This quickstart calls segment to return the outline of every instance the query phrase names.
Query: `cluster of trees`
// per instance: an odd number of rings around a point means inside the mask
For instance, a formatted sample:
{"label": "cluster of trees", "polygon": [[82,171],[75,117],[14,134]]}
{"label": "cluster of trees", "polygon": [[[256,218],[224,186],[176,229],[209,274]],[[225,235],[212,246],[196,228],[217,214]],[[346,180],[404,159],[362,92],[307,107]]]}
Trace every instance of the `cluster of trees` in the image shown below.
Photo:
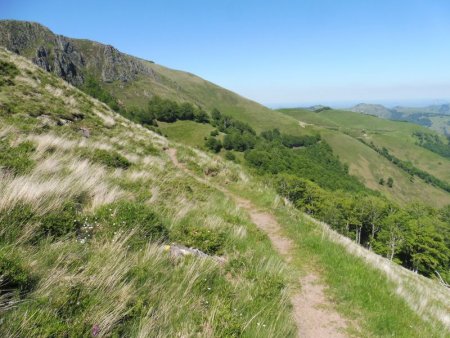
{"label": "cluster of trees", "polygon": [[423,132],[419,131],[415,131],[413,135],[418,139],[418,144],[423,147],[444,157],[450,158],[450,136],[447,136],[447,143],[445,143],[440,139],[438,135]]}
{"label": "cluster of trees", "polygon": [[358,139],[363,143],[369,146],[390,161],[413,177],[416,176],[422,179],[427,183],[442,189],[450,193],[450,184],[447,183],[439,179],[425,171],[422,170],[416,167],[410,162],[401,160],[389,153],[388,149],[384,147],[380,148],[376,146],[373,142],[368,143],[362,139]]}
{"label": "cluster of trees", "polygon": [[417,204],[411,205],[403,209],[384,198],[368,192],[351,193],[340,190],[332,192],[324,190],[316,184],[292,174],[278,174],[276,181],[276,187],[278,192],[293,202],[296,207],[331,225],[335,230],[383,256],[425,276],[433,276],[437,270],[448,282],[450,278],[450,230],[448,226],[450,219],[450,207],[440,210]]}
{"label": "cluster of trees", "polygon": [[249,125],[245,123],[223,114],[219,110],[215,109],[211,112],[211,125],[217,128],[217,130],[225,134],[222,145],[225,150],[233,150],[242,152],[254,148],[258,140],[255,130]]}
{"label": "cluster of trees", "polygon": [[158,96],[154,96],[148,103],[145,109],[134,108],[127,112],[128,118],[145,125],[157,125],[156,121],[159,121],[172,123],[178,120],[190,120],[202,123],[209,123],[209,116],[206,111],[199,107],[196,107],[189,102],[178,103],[172,100],[162,98]]}
{"label": "cluster of trees", "polygon": [[291,148],[306,147],[318,143],[321,139],[319,134],[298,136],[283,134],[276,128],[268,131],[262,131],[261,136],[266,140],[272,142],[279,142],[286,147]]}
{"label": "cluster of trees", "polygon": [[347,166],[340,163],[339,159],[334,155],[329,145],[324,141],[299,149],[290,149],[279,143],[272,141],[260,142],[254,149],[247,152],[244,156],[248,165],[257,169],[260,174],[275,175],[281,173],[286,173],[298,176],[309,180],[316,183],[323,188],[334,191],[340,189],[351,191],[359,191],[365,189],[363,185],[354,177],[349,175]]}

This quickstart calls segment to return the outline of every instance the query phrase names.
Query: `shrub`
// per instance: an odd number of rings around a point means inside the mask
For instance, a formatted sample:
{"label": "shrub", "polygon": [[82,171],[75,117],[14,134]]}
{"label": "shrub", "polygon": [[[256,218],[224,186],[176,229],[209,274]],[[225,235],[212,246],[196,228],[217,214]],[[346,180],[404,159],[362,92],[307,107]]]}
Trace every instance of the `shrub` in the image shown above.
{"label": "shrub", "polygon": [[218,254],[222,251],[225,238],[225,234],[222,232],[215,229],[213,230],[204,226],[198,225],[187,224],[183,224],[174,230],[171,235],[171,239],[177,242],[181,243],[186,246],[196,248],[208,254]]}
{"label": "shrub", "polygon": [[116,151],[99,149],[96,149],[92,151],[86,151],[82,152],[82,156],[91,160],[102,164],[108,167],[114,168],[118,168],[127,169],[131,166],[131,162],[123,156]]}
{"label": "shrub", "polygon": [[20,236],[23,226],[32,220],[34,216],[31,206],[22,203],[18,203],[12,208],[8,210],[2,210],[0,213],[0,239],[7,243],[11,243]]}
{"label": "shrub", "polygon": [[106,226],[104,234],[109,236],[118,231],[127,231],[134,230],[134,235],[131,241],[133,246],[145,245],[149,240],[157,241],[167,239],[168,235],[167,229],[157,214],[148,206],[142,203],[139,203],[127,201],[120,201],[113,204],[102,206],[96,213],[94,217],[95,221],[99,222],[104,226]]}
{"label": "shrub", "polygon": [[388,187],[392,188],[394,183],[393,178],[391,177],[389,177],[387,181],[387,183]]}
{"label": "shrub", "polygon": [[4,61],[0,60],[0,87],[4,85],[12,85],[14,84],[13,80],[19,73],[19,71],[15,65],[11,63]]}
{"label": "shrub", "polygon": [[217,129],[215,129],[210,132],[210,136],[214,137],[219,135],[219,133]]}
{"label": "shrub", "polygon": [[80,227],[81,223],[79,219],[79,206],[74,202],[66,202],[60,209],[50,212],[44,215],[40,218],[40,222],[39,227],[37,234],[37,238],[48,237],[57,238],[71,233],[75,234],[75,233]]}
{"label": "shrub", "polygon": [[208,137],[205,143],[206,147],[212,151],[216,153],[220,152],[220,151],[222,147],[222,143],[218,140],[213,137]]}
{"label": "shrub", "polygon": [[15,147],[10,147],[8,140],[0,140],[0,167],[10,172],[14,175],[22,175],[27,173],[33,168],[35,163],[30,157],[31,153],[34,152],[35,148],[32,142],[26,141],[21,143]]}
{"label": "shrub", "polygon": [[12,255],[12,256],[0,251],[0,279],[1,281],[0,286],[1,290],[8,292],[13,291],[23,293],[31,290],[34,286],[36,282],[36,277],[31,274],[24,266],[20,258],[16,255]]}

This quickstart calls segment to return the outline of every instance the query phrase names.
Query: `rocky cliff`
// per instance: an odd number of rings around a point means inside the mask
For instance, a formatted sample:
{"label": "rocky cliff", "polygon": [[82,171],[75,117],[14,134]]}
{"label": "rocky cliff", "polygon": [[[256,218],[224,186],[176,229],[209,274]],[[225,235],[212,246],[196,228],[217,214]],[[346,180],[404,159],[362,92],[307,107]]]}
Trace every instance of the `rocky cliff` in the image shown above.
{"label": "rocky cliff", "polygon": [[120,52],[112,46],[102,44],[86,40],[73,39],[60,35],[56,35],[47,28],[37,23],[19,21],[5,20],[0,22],[0,45],[18,54],[31,58],[34,63],[47,71],[51,72],[71,83],[78,86],[83,84],[85,76],[89,73],[94,73],[99,76],[103,82],[110,82],[117,81],[126,82],[134,80],[140,75],[154,75],[151,69],[147,66],[148,62],[130,56]]}

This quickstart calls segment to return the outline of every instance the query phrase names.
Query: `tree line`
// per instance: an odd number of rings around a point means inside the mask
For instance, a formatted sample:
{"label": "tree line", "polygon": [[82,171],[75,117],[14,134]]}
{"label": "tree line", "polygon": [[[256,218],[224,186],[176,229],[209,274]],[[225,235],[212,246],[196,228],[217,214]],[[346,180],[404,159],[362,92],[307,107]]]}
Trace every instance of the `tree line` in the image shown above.
{"label": "tree line", "polygon": [[422,179],[427,183],[444,190],[450,193],[450,184],[447,183],[428,173],[416,167],[410,162],[401,160],[390,153],[387,148],[383,147],[377,147],[372,141],[369,143],[359,137],[358,140],[367,145],[394,164],[409,174],[413,177],[416,176]]}
{"label": "tree line", "polygon": [[371,250],[411,270],[430,277],[437,271],[446,281],[450,281],[450,229],[448,225],[450,221],[450,206],[439,210],[416,203],[403,208],[383,197],[365,192],[329,191],[323,189],[316,184],[292,174],[278,174],[275,180],[275,185],[278,192],[290,200],[296,207],[313,216],[327,223],[335,230]]}

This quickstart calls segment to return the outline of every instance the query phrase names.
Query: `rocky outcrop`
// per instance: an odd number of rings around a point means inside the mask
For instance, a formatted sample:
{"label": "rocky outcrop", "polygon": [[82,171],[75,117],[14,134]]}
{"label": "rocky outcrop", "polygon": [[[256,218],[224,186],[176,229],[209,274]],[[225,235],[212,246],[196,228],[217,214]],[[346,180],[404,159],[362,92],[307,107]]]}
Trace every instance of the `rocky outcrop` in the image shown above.
{"label": "rocky outcrop", "polygon": [[103,82],[129,82],[141,75],[146,75],[155,78],[156,74],[143,60],[124,54],[111,46],[85,40],[72,39],[61,35],[56,35],[47,28],[36,23],[8,20],[1,20],[0,25],[0,45],[18,54],[28,57],[37,65],[45,70],[53,73],[74,85],[79,86],[83,84],[86,74],[98,74]]}

